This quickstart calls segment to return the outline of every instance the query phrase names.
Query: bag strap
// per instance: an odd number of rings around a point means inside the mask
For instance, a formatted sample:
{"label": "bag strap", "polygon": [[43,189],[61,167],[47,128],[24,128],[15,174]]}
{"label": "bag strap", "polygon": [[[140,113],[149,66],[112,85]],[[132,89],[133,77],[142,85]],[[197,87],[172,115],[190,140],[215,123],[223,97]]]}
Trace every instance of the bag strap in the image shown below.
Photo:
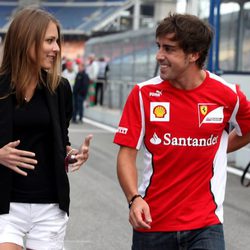
{"label": "bag strap", "polygon": [[249,162],[244,171],[241,178],[241,182],[242,186],[247,187],[249,187],[250,185],[250,181],[247,182],[249,183],[245,183],[246,174],[247,174],[250,167],[250,162]]}

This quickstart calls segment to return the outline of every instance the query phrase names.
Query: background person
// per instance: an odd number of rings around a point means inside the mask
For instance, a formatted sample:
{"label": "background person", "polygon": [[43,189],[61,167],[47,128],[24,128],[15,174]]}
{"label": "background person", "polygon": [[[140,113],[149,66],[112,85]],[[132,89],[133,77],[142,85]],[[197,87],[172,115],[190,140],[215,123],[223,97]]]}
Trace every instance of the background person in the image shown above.
{"label": "background person", "polygon": [[88,94],[89,100],[89,104],[90,106],[94,106],[95,105],[95,101],[96,85],[98,75],[98,71],[99,69],[97,61],[95,59],[95,55],[91,54],[90,54],[87,59],[86,73],[88,74],[90,81],[89,91]]}
{"label": "background person", "polygon": [[34,8],[25,8],[16,14],[10,25],[6,35],[3,53],[3,59],[0,69],[0,195],[0,250],[21,250],[24,245],[24,237],[26,242],[26,249],[63,249],[63,244],[69,211],[69,182],[65,167],[65,157],[73,153],[76,161],[72,166],[72,171],[77,170],[87,160],[91,135],[87,137],[79,150],[73,149],[70,145],[68,134],[68,128],[72,111],[72,95],[69,83],[66,79],[60,78],[59,74],[61,63],[61,40],[59,23],[52,15],[42,10]]}
{"label": "background person", "polygon": [[74,82],[76,77],[77,71],[74,66],[74,65],[73,61],[69,60],[68,60],[65,65],[66,67],[62,72],[62,76],[68,80],[70,84],[71,88],[72,90],[73,88]]}
{"label": "background person", "polygon": [[104,57],[100,57],[98,61],[98,73],[96,85],[95,100],[95,105],[100,104],[102,107],[103,103],[103,100],[104,90],[107,84],[107,79],[109,68],[108,62],[106,61]]}
{"label": "background person", "polygon": [[[73,109],[73,117],[72,119],[73,123],[78,123],[78,122],[82,123],[82,119],[84,114],[84,102],[86,99],[88,93],[89,83],[89,78],[85,71],[85,67],[83,62],[79,62],[79,71],[76,76],[75,83],[73,87],[73,104],[74,102]],[[78,115],[78,119],[77,121],[77,117]]]}
{"label": "background person", "polygon": [[[221,250],[225,249],[223,226],[223,205],[226,183],[227,147],[229,152],[243,146],[250,141],[250,106],[246,98],[237,85],[228,83],[217,75],[203,69],[213,35],[211,28],[204,22],[192,15],[171,14],[159,24],[156,30],[156,41],[158,48],[156,58],[160,66],[160,75],[154,78],[138,84],[134,87],[127,100],[114,142],[120,145],[117,161],[117,170],[119,181],[129,203],[129,220],[134,229],[132,250],[155,250],[164,249],[173,250],[178,249]],[[144,145],[144,173],[142,182],[138,189],[136,164],[137,152]],[[232,124],[235,129],[229,135],[228,124]]]}

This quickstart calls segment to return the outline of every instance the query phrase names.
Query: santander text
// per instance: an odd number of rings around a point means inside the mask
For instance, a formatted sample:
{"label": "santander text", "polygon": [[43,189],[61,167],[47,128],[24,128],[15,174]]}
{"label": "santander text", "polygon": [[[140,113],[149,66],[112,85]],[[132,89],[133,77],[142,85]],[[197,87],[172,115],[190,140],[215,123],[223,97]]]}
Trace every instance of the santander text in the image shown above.
{"label": "santander text", "polygon": [[198,147],[209,146],[217,144],[218,140],[218,136],[214,136],[213,134],[208,138],[201,138],[183,137],[171,137],[173,136],[169,133],[165,133],[164,135],[164,139],[163,143],[164,145],[183,146],[191,146]]}

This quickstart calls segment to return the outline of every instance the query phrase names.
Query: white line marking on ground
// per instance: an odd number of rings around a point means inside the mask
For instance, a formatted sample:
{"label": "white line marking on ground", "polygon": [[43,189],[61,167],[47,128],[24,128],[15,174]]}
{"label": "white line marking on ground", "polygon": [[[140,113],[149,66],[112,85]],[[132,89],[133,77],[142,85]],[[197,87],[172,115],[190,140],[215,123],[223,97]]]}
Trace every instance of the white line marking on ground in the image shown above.
{"label": "white line marking on ground", "polygon": [[102,129],[106,130],[110,132],[115,133],[117,129],[113,127],[106,125],[103,124],[89,119],[87,118],[83,118],[83,121],[87,123],[95,126]]}
{"label": "white line marking on ground", "polygon": [[108,131],[99,129],[90,129],[80,128],[82,129],[78,128],[69,128],[69,132],[72,133],[82,133],[84,132],[86,134],[109,134],[112,132]]}
{"label": "white line marking on ground", "polygon": [[[238,176],[242,176],[243,172],[244,171],[233,167],[227,166],[227,172],[234,174]],[[248,172],[246,175],[247,180],[248,179],[250,179],[250,175]]]}

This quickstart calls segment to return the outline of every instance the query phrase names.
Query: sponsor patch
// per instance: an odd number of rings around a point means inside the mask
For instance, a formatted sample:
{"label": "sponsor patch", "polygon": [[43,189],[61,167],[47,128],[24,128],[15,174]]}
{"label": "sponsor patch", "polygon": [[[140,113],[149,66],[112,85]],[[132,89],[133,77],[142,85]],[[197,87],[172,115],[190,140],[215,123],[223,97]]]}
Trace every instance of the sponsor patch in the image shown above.
{"label": "sponsor patch", "polygon": [[207,103],[199,103],[198,106],[198,111],[199,127],[203,124],[213,123],[215,124],[222,123],[224,118],[224,114],[223,111],[224,107],[222,106],[218,106],[217,104]]}
{"label": "sponsor patch", "polygon": [[210,136],[201,138],[194,137],[188,136],[184,137],[178,137],[174,136],[170,133],[165,133],[162,138],[158,138],[160,137],[154,132],[150,140],[150,143],[154,145],[158,145],[161,144],[165,146],[173,146],[192,147],[204,147],[213,146],[217,144],[219,140],[219,139],[218,135],[211,134]]}
{"label": "sponsor patch", "polygon": [[149,96],[160,97],[162,95],[162,91],[158,90],[154,91],[156,92],[151,92],[150,91]]}
{"label": "sponsor patch", "polygon": [[128,130],[128,128],[122,127],[118,127],[117,133],[126,134],[127,134]]}
{"label": "sponsor patch", "polygon": [[170,118],[170,103],[168,102],[151,102],[150,105],[150,121],[162,121],[162,122],[166,121],[168,122]]}
{"label": "sponsor patch", "polygon": [[162,141],[158,136],[155,132],[150,140],[151,143],[155,145],[159,145]]}

